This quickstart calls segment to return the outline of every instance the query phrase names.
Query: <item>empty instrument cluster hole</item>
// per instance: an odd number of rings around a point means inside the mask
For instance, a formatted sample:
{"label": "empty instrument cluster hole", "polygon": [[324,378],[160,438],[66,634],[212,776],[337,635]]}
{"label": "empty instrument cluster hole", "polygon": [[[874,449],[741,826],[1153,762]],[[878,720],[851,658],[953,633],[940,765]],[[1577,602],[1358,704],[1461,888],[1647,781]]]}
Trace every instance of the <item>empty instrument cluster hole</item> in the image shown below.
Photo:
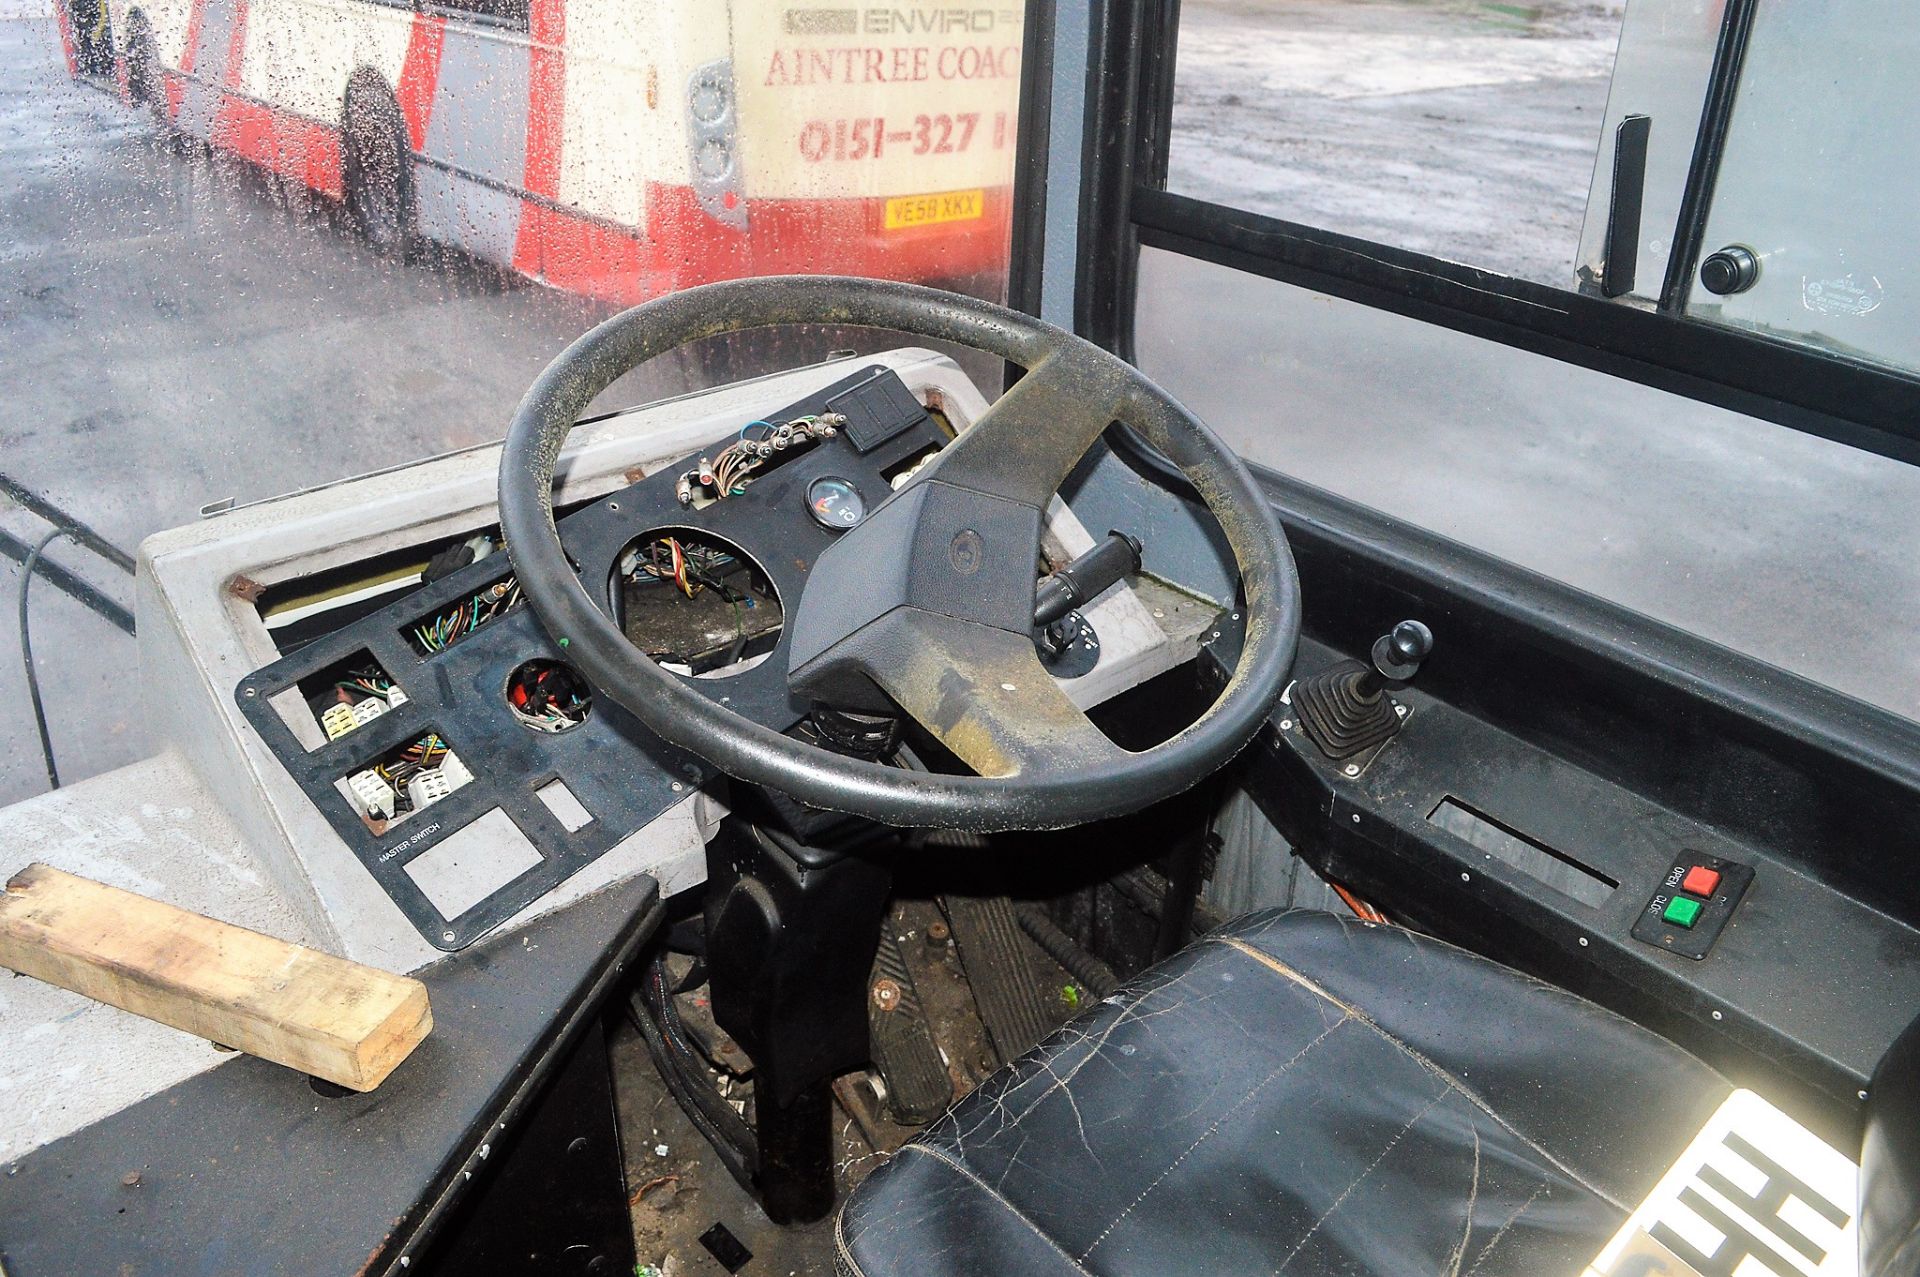
{"label": "empty instrument cluster hole", "polygon": [[772,652],[784,625],[784,613],[778,593],[766,573],[741,548],[723,539],[682,529],[655,529],[631,541],[616,561],[612,590],[617,618],[629,641],[666,669],[698,677],[721,677],[746,672]]}
{"label": "empty instrument cluster hole", "polygon": [[585,722],[591,710],[591,691],[584,679],[568,665],[556,661],[540,659],[522,663],[509,677],[504,691],[508,705],[518,721],[536,730],[551,733],[565,732]]}

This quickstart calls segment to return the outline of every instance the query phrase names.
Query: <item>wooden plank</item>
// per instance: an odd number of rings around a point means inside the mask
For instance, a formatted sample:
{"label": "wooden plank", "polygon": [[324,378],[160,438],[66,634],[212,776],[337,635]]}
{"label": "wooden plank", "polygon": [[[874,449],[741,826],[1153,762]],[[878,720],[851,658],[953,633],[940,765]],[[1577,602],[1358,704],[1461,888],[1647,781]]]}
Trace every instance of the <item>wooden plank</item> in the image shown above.
{"label": "wooden plank", "polygon": [[430,1033],[432,1022],[426,987],[413,978],[398,976],[219,921],[36,863],[14,877],[0,896],[0,966],[361,1092],[375,1088]]}

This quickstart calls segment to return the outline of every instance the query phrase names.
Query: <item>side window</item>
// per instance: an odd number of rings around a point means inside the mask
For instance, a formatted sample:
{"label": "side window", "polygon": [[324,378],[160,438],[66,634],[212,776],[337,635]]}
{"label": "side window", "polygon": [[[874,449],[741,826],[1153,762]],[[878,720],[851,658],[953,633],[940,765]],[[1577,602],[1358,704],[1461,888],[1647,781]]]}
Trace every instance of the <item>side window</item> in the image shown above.
{"label": "side window", "polygon": [[1920,585],[1920,468],[1912,383],[1885,370],[1920,370],[1906,230],[1920,199],[1911,12],[1886,0],[1533,0],[1522,7],[1462,0],[1182,0],[1166,187],[1131,203],[1141,246],[1131,339],[1137,362],[1254,463],[1907,716],[1920,717],[1910,656],[1883,636],[1912,630]]}
{"label": "side window", "polygon": [[[1603,120],[1597,140],[1599,149],[1581,233],[1577,277],[1582,292],[1651,304],[1661,299],[1726,0],[1632,0],[1624,16]],[[1630,209],[1638,195],[1637,235],[1623,235],[1611,246],[1616,252],[1631,244],[1632,263],[1614,261],[1613,286],[1609,287],[1608,268],[1617,178],[1629,183],[1640,176],[1637,188],[1618,191],[1621,207]],[[1636,117],[1644,121],[1644,163],[1634,163],[1620,152],[1622,139],[1631,147]]]}
{"label": "side window", "polygon": [[[1920,371],[1920,324],[1913,323],[1907,227],[1920,196],[1920,137],[1909,127],[1920,93],[1906,69],[1920,42],[1908,8],[1887,0],[1754,3],[1749,28],[1738,0],[1544,0],[1523,6],[1487,3],[1187,0],[1181,11],[1167,186],[1170,191],[1506,276],[1730,328],[1901,371]],[[1702,125],[1724,28],[1739,32],[1730,107]]]}
{"label": "side window", "polygon": [[[1273,4],[1188,0],[1181,9],[1168,188],[1176,192],[1553,286],[1573,288],[1581,230],[1600,147],[1626,8],[1624,0],[1546,0],[1528,5],[1310,0]],[[1682,171],[1693,134],[1692,119],[1657,124],[1655,132],[1676,141]],[[1696,5],[1710,51],[1714,20],[1703,12],[1712,0],[1677,0]],[[1705,68],[1681,60],[1679,81],[1704,82]],[[1635,0],[1635,8],[1674,8],[1668,0]]]}
{"label": "side window", "polygon": [[1913,222],[1920,205],[1920,138],[1913,126],[1920,90],[1912,70],[1920,39],[1910,7],[1885,0],[1831,0],[1822,4],[1762,3],[1755,16],[1701,244],[1701,262],[1684,295],[1687,315],[1909,370],[1920,369],[1920,334],[1914,292],[1920,281],[1913,253]]}

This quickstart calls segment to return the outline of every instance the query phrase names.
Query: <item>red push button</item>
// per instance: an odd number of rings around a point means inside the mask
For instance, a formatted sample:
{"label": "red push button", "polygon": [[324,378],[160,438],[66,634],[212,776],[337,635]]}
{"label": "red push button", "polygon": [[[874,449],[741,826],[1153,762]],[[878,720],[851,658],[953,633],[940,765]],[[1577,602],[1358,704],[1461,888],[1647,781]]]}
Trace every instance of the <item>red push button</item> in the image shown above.
{"label": "red push button", "polygon": [[1711,897],[1718,888],[1722,876],[1720,872],[1702,865],[1693,865],[1687,870],[1680,887],[1686,892],[1703,897]]}

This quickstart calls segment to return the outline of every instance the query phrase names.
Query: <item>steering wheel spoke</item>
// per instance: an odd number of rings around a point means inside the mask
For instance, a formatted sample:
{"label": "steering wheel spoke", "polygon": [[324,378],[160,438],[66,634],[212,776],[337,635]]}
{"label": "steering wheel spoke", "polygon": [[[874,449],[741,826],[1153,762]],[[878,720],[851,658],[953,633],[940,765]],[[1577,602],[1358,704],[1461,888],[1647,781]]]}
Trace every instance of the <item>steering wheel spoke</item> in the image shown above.
{"label": "steering wheel spoke", "polygon": [[1126,380],[1115,375],[1108,357],[1093,358],[1080,349],[1063,348],[1038,361],[945,450],[927,473],[953,484],[1043,509],[1087,450],[1124,409]]}
{"label": "steering wheel spoke", "polygon": [[1023,777],[1113,762],[1127,756],[1075,706],[1040,662],[1030,637],[933,613],[914,612],[911,617],[911,641],[889,644],[900,656],[884,662],[874,662],[867,672],[898,706],[978,774],[989,777]]}

